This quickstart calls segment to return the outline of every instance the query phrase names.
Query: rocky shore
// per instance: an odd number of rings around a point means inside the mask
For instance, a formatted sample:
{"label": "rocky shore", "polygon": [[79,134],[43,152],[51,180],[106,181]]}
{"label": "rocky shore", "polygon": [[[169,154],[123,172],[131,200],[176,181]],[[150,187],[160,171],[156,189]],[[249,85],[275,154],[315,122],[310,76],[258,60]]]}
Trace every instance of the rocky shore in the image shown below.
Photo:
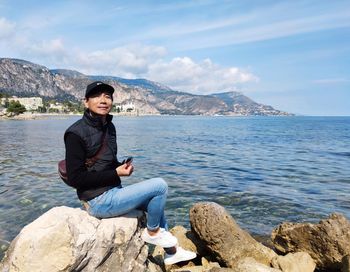
{"label": "rocky shore", "polygon": [[0,264],[0,271],[4,272],[19,271],[95,271],[99,272],[118,271],[124,272],[135,271],[162,272],[166,271],[199,272],[273,272],[350,271],[350,223],[342,214],[333,214],[316,224],[304,223],[283,223],[274,229],[271,236],[272,246],[268,247],[257,241],[247,232],[241,229],[224,207],[212,202],[202,202],[194,205],[189,211],[191,227],[190,231],[181,226],[174,227],[171,231],[178,239],[179,243],[182,247],[197,252],[197,258],[192,261],[166,267],[163,262],[163,249],[158,247],[150,248],[143,242],[140,236],[142,229],[145,225],[145,215],[141,212],[133,212],[122,217],[99,220],[88,215],[86,211],[77,208],[61,207],[53,208],[25,227],[11,243],[9,248]]}

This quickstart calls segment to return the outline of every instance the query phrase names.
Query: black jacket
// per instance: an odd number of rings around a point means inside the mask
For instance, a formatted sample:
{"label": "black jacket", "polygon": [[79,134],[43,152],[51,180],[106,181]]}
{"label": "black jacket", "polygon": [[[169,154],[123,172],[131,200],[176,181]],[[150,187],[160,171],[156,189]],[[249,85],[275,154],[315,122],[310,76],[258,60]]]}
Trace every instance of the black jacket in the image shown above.
{"label": "black jacket", "polygon": [[[66,161],[68,178],[71,184],[77,189],[77,193],[80,200],[90,200],[110,189],[114,187],[119,186],[121,182],[120,177],[117,175],[116,168],[122,164],[117,161],[117,154],[116,131],[114,126],[111,121],[113,116],[107,115],[107,123],[103,125],[101,118],[95,118],[90,115],[87,109],[82,118],[68,128],[65,133],[64,138],[66,150]],[[102,144],[103,131],[106,131],[106,136],[107,146],[100,155],[99,158],[91,168],[86,168],[85,163],[86,159],[94,156]]]}

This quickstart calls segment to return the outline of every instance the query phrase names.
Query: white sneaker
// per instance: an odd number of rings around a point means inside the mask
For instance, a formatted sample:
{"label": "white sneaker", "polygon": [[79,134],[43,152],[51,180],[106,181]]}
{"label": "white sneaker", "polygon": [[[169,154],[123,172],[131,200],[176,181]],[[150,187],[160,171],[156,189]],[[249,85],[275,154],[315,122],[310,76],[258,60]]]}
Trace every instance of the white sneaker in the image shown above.
{"label": "white sneaker", "polygon": [[160,228],[160,231],[154,236],[149,235],[147,228],[145,228],[141,236],[142,239],[146,242],[151,244],[161,246],[159,247],[168,248],[173,247],[178,243],[177,238],[163,228]]}
{"label": "white sneaker", "polygon": [[166,253],[165,252],[164,263],[166,265],[170,265],[183,261],[187,261],[195,258],[196,257],[196,253],[184,249],[180,247],[175,248],[177,249],[176,253],[171,255]]}

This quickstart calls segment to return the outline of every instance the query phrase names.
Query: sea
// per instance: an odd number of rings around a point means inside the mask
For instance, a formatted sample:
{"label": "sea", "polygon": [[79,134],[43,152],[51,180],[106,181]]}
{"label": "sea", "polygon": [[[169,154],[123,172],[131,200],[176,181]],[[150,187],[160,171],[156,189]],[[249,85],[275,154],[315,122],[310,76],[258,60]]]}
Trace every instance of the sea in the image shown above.
{"label": "sea", "polygon": [[[224,207],[241,227],[254,235],[269,236],[272,230],[283,222],[318,222],[335,212],[341,213],[350,219],[350,117],[312,117],[298,116],[250,117],[200,116],[114,116],[113,121],[117,129],[118,141],[118,160],[133,156],[135,170],[132,176],[121,179],[124,186],[154,177],[162,177],[168,182],[169,190],[166,213],[170,226],[181,225],[190,229],[189,211],[194,204],[200,202],[215,202]],[[64,131],[80,116],[63,116],[37,120],[0,120],[0,242],[1,254],[22,228],[53,207],[59,206],[82,207],[74,190],[63,183],[57,173],[57,162],[64,158],[65,152],[63,138]]]}

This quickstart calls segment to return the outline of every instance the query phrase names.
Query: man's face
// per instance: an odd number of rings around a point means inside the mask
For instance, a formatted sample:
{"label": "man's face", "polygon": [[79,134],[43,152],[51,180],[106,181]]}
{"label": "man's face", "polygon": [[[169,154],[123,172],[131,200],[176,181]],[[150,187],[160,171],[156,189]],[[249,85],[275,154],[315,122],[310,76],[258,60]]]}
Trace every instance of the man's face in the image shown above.
{"label": "man's face", "polygon": [[111,94],[107,92],[100,92],[91,96],[84,101],[85,107],[89,109],[92,113],[103,116],[107,115],[111,110],[112,106],[112,102],[113,102]]}

